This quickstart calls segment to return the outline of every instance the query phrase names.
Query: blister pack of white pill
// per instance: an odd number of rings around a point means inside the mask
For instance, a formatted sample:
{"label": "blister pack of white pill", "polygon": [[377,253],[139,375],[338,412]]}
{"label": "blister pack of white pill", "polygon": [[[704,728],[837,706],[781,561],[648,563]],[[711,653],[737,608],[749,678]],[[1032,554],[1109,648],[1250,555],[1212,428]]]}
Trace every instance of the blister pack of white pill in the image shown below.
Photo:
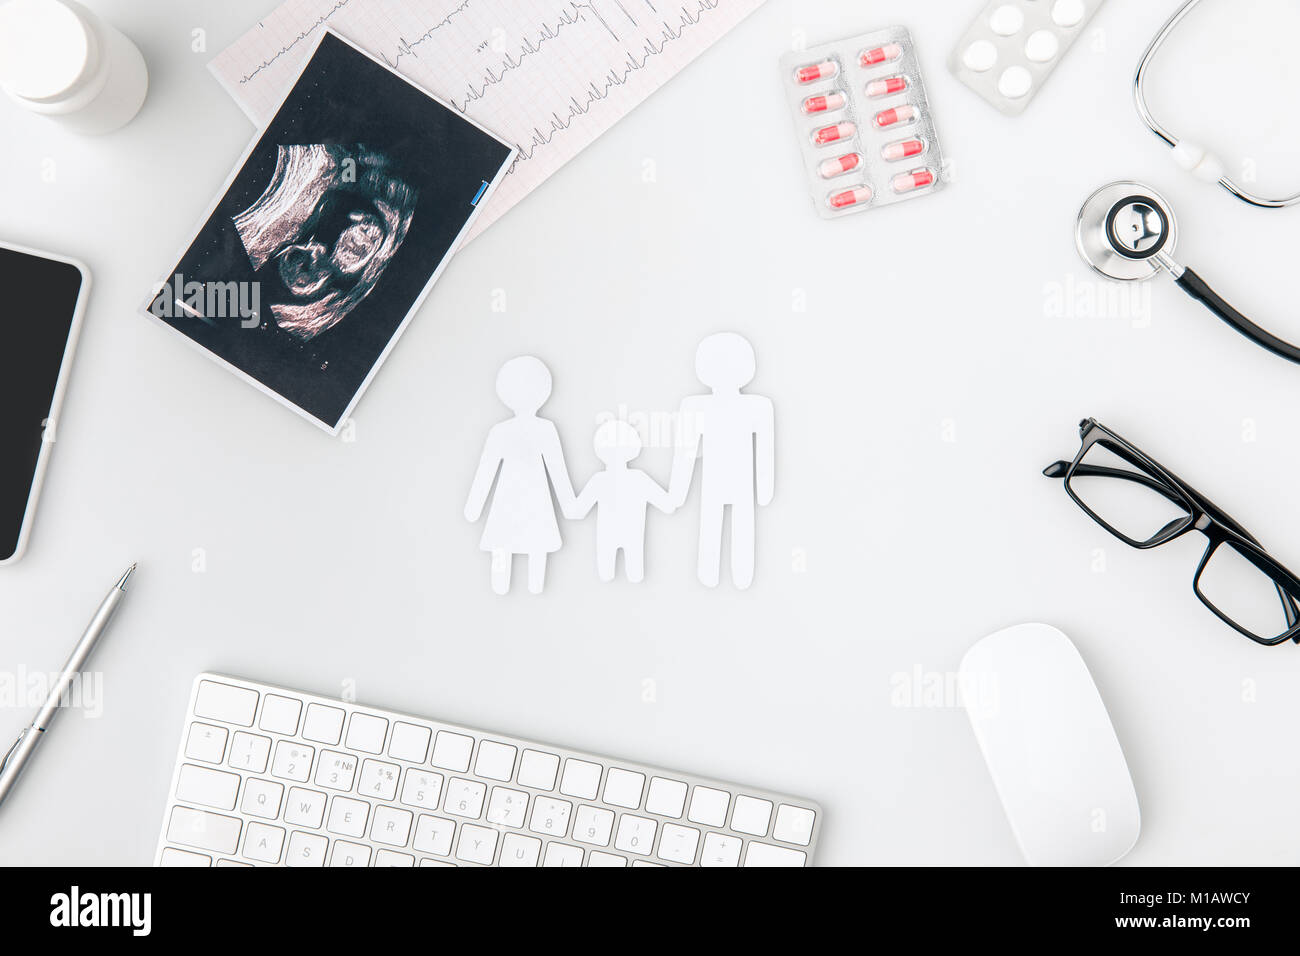
{"label": "blister pack of white pill", "polygon": [[1081,34],[1104,0],[990,0],[962,37],[949,58],[949,70],[961,81],[1005,114],[1017,115],[1023,112],[1065,53]]}
{"label": "blister pack of white pill", "polygon": [[795,119],[798,138],[816,208],[823,218],[833,218],[933,193],[943,187],[943,158],[911,35],[905,27],[894,27],[789,53],[780,58],[782,78]]}

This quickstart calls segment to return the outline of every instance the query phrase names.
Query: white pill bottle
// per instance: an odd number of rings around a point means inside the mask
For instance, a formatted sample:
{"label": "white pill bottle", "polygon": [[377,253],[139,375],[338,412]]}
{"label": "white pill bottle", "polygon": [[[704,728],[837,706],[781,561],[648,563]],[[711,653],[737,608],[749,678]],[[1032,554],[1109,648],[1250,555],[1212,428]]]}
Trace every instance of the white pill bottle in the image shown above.
{"label": "white pill bottle", "polygon": [[44,115],[77,132],[94,135],[115,131],[134,117],[142,105],[148,89],[148,72],[143,56],[131,40],[73,0],[0,0],[0,85],[11,98],[29,111]]}

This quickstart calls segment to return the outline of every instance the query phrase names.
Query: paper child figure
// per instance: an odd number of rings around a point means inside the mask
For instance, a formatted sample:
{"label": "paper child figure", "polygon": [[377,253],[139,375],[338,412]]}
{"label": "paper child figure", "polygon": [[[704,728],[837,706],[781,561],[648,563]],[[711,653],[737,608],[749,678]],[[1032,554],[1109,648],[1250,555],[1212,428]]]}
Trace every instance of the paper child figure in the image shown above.
{"label": "paper child figure", "polygon": [[701,524],[698,557],[698,578],[712,588],[719,583],[724,509],[731,506],[731,572],[734,585],[743,590],[752,584],[755,559],[755,504],[768,505],[774,494],[774,409],[769,399],[740,392],[755,374],[755,354],[749,342],[738,334],[727,332],[710,335],[701,342],[696,353],[696,375],[712,394],[689,396],[681,402],[679,432],[669,492],[675,507],[684,505],[694,476],[695,462],[703,444]]}
{"label": "paper child figure", "polygon": [[553,484],[561,508],[567,515],[575,508],[575,497],[554,423],[536,414],[551,394],[552,380],[548,369],[539,359],[527,355],[507,361],[498,374],[495,391],[515,416],[491,427],[465,508],[466,519],[477,521],[497,480],[480,548],[492,554],[491,579],[494,592],[504,595],[509,589],[512,560],[515,554],[528,555],[528,588],[534,595],[543,591],[547,554],[559,550],[561,542],[550,489]]}
{"label": "paper child figure", "polygon": [[628,467],[628,463],[639,455],[643,445],[636,429],[624,421],[614,420],[602,424],[595,433],[594,445],[597,456],[605,465],[605,470],[593,476],[577,497],[575,510],[569,517],[585,518],[594,505],[597,509],[596,543],[598,575],[603,582],[614,580],[618,550],[623,551],[625,572],[629,582],[640,583],[644,576],[644,541],[647,505],[651,504],[668,515],[674,510],[667,493],[643,470]]}

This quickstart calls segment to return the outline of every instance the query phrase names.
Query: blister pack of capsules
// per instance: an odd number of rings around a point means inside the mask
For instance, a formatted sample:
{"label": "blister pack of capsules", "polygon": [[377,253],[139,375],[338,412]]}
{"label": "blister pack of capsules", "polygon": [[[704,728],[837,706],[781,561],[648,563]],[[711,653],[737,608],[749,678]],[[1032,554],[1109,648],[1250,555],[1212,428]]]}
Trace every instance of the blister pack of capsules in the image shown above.
{"label": "blister pack of capsules", "polygon": [[905,27],[890,28],[789,53],[781,58],[782,77],[794,115],[800,147],[817,210],[823,218],[833,218],[930,194],[942,188],[943,158],[910,32]]}
{"label": "blister pack of capsules", "polygon": [[1055,69],[1063,55],[1077,39],[1105,0],[990,0],[968,28],[949,58],[949,70],[961,81],[1005,114],[1015,115],[1024,111],[1035,94]]}

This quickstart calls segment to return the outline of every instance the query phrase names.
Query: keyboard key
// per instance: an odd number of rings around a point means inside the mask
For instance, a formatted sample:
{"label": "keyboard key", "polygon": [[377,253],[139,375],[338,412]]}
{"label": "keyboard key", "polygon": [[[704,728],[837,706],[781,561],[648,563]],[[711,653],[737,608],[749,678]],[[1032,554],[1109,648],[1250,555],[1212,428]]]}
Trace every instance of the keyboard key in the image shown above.
{"label": "keyboard key", "polygon": [[806,854],[802,851],[756,842],[751,842],[748,847],[744,864],[745,867],[803,867],[806,862]]}
{"label": "keyboard key", "polygon": [[210,769],[194,765],[186,764],[181,767],[176,786],[176,800],[222,810],[233,810],[241,779],[239,775]]}
{"label": "keyboard key", "polygon": [[396,795],[400,771],[397,765],[367,758],[363,763],[357,792],[362,795],[383,800],[393,800]]}
{"label": "keyboard key", "polygon": [[229,733],[226,728],[195,721],[190,727],[187,737],[185,756],[189,759],[219,764],[225,757],[225,748]]}
{"label": "keyboard key", "polygon": [[382,844],[402,847],[407,844],[414,816],[410,811],[385,806],[375,807],[374,818],[371,830],[371,839]]}
{"label": "keyboard key", "polygon": [[231,724],[251,727],[259,696],[257,691],[208,680],[200,681],[193,712],[196,716]]}
{"label": "keyboard key", "polygon": [[267,863],[279,863],[286,832],[282,828],[256,822],[250,822],[247,827],[243,856],[249,859]]}
{"label": "keyboard key", "polygon": [[766,836],[773,806],[770,801],[739,794],[736,799],[730,827],[736,831],[757,836]]}
{"label": "keyboard key", "polygon": [[301,701],[283,696],[268,693],[264,700],[259,726],[262,730],[287,736],[296,734],[302,706]]}
{"label": "keyboard key", "polygon": [[167,867],[212,867],[212,858],[209,856],[181,850],[175,848],[167,847],[162,850],[160,865]]}
{"label": "keyboard key", "polygon": [[510,827],[522,827],[525,821],[528,802],[528,796],[525,792],[496,786],[492,788],[486,818],[487,822]]}
{"label": "keyboard key", "polygon": [[443,809],[447,813],[472,819],[476,819],[481,815],[483,802],[486,792],[486,786],[477,782],[456,777],[449,779]]}
{"label": "keyboard key", "polygon": [[474,738],[446,731],[439,731],[435,739],[434,752],[430,759],[432,766],[461,773],[468,771]]}
{"label": "keyboard key", "polygon": [[328,839],[323,836],[294,830],[290,835],[284,865],[291,867],[325,867],[328,848]]}
{"label": "keyboard key", "polygon": [[297,826],[306,826],[312,828],[319,828],[323,821],[326,799],[325,794],[303,788],[293,787],[289,789],[284,822]]}
{"label": "keyboard key", "polygon": [[819,810],[807,800],[646,768],[637,763],[526,743],[509,736],[471,730],[206,673],[195,683],[157,861],[161,865],[402,866],[729,866],[808,865],[816,848]]}
{"label": "keyboard key", "polygon": [[333,746],[339,744],[345,712],[340,708],[330,707],[315,703],[310,703],[307,708],[301,736],[309,740]]}
{"label": "keyboard key", "polygon": [[402,804],[430,809],[438,809],[443,778],[440,774],[408,768],[403,784],[401,799]]}
{"label": "keyboard key", "polygon": [[339,752],[326,750],[321,752],[314,782],[319,786],[346,792],[352,789],[358,760],[353,756]]}
{"label": "keyboard key", "polygon": [[272,776],[297,782],[305,782],[309,779],[314,755],[314,747],[283,740],[277,742],[271,769]]}
{"label": "keyboard key", "polygon": [[255,773],[265,773],[270,751],[270,738],[240,731],[234,734],[231,744],[228,764],[232,767]]}
{"label": "keyboard key", "polygon": [[349,724],[346,745],[349,749],[375,754],[382,754],[387,733],[388,722],[386,719],[363,713],[353,713]]}
{"label": "keyboard key", "polygon": [[611,811],[582,804],[577,810],[574,821],[573,838],[577,842],[608,846],[615,814]]}
{"label": "keyboard key", "polygon": [[615,848],[623,851],[647,855],[651,852],[658,824],[654,820],[629,814],[624,814],[620,817],[615,842]]}
{"label": "keyboard key", "polygon": [[543,862],[543,867],[581,867],[583,858],[583,851],[579,847],[552,842],[547,844],[546,850]]}
{"label": "keyboard key", "polygon": [[570,758],[565,761],[563,776],[560,789],[563,794],[583,799],[594,800],[597,794],[602,770],[601,765],[585,761]]}
{"label": "keyboard key", "polygon": [[645,807],[647,812],[679,819],[683,813],[688,786],[683,782],[655,776],[651,779]]}
{"label": "keyboard key", "polygon": [[503,867],[536,867],[538,862],[541,850],[541,841],[535,838],[524,836],[520,834],[511,833],[505,835],[502,841],[501,859],[499,865]]}
{"label": "keyboard key", "polygon": [[221,853],[235,853],[242,826],[241,819],[178,806],[173,808],[168,826],[167,841],[185,846]]}
{"label": "keyboard key", "polygon": [[787,804],[782,804],[778,807],[773,836],[776,840],[806,846],[810,843],[815,816],[812,810]]}
{"label": "keyboard key", "polygon": [[701,867],[734,867],[739,865],[742,840],[738,837],[731,837],[715,832],[711,832],[706,835],[700,862]]}
{"label": "keyboard key", "polygon": [[276,819],[279,815],[284,789],[283,785],[272,781],[250,778],[246,783],[240,809],[245,814],[267,819]]}
{"label": "keyboard key", "polygon": [[701,832],[693,828],[674,824],[664,824],[657,855],[662,859],[691,866],[694,862]]}
{"label": "keyboard key", "polygon": [[432,733],[430,728],[399,721],[395,722],[389,745],[389,756],[396,759],[417,763],[423,763],[427,755]]}
{"label": "keyboard key", "polygon": [[364,835],[369,813],[370,803],[336,795],[331,801],[328,820],[326,828],[330,832],[346,836],[359,837]]}
{"label": "keyboard key", "polygon": [[472,824],[462,824],[455,857],[461,860],[484,865],[491,865],[495,852],[498,834],[495,830]]}
{"label": "keyboard key", "polygon": [[512,779],[517,748],[507,744],[484,739],[480,744],[478,756],[475,765],[475,775],[506,782]]}
{"label": "keyboard key", "polygon": [[534,801],[529,827],[532,831],[558,837],[564,837],[567,833],[569,817],[572,810],[572,804],[567,801],[538,796]]}
{"label": "keyboard key", "polygon": [[535,789],[549,791],[554,788],[559,765],[559,758],[555,755],[525,748],[521,757],[517,780],[518,784]]}
{"label": "keyboard key", "polygon": [[719,827],[724,826],[730,797],[727,792],[707,787],[695,786],[687,818],[692,822]]}
{"label": "keyboard key", "polygon": [[450,853],[455,826],[454,821],[423,814],[417,818],[415,837],[412,844],[414,849],[420,852],[446,856]]}
{"label": "keyboard key", "polygon": [[329,866],[334,867],[365,868],[369,864],[371,853],[371,847],[342,840],[337,840],[334,844]]}
{"label": "keyboard key", "polygon": [[620,768],[611,768],[607,775],[604,791],[604,803],[630,809],[639,809],[646,775]]}

